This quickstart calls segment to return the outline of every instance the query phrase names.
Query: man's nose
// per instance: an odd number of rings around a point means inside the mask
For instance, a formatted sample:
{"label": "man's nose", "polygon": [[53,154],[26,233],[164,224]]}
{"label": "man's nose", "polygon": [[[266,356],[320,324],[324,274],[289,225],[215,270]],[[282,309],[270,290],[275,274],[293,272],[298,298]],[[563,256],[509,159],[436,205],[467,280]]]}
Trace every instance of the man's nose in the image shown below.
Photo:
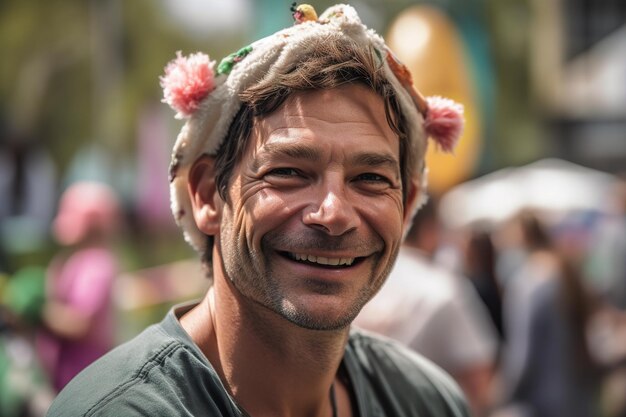
{"label": "man's nose", "polygon": [[346,191],[343,187],[336,187],[332,188],[324,188],[319,190],[319,197],[308,206],[303,217],[303,222],[307,225],[321,230],[333,236],[339,236],[358,227],[361,220],[353,204],[348,198]]}

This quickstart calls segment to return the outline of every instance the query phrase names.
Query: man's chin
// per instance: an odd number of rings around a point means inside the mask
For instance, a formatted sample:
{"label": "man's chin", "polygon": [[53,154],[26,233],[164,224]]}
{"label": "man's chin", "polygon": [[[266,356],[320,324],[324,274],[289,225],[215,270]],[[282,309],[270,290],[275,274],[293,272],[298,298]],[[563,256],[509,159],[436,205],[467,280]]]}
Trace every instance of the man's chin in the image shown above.
{"label": "man's chin", "polygon": [[352,309],[345,312],[345,305],[342,311],[335,313],[322,309],[322,311],[310,311],[306,309],[290,307],[291,308],[281,308],[277,313],[290,322],[302,328],[321,331],[333,331],[342,330],[348,328],[357,315],[360,309]]}
{"label": "man's chin", "polygon": [[306,315],[299,315],[295,316],[289,315],[284,315],[282,316],[292,323],[304,329],[320,331],[334,331],[343,330],[349,327],[354,318],[337,320],[319,319]]}

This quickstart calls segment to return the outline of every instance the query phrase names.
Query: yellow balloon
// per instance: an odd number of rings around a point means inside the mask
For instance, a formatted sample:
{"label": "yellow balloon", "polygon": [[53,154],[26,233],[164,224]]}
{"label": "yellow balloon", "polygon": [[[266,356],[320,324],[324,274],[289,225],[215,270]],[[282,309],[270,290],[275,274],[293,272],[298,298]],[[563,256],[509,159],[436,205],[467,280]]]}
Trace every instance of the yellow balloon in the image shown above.
{"label": "yellow balloon", "polygon": [[441,152],[430,142],[426,158],[429,169],[429,188],[432,193],[441,194],[453,186],[469,178],[475,167],[481,144],[481,127],[478,103],[472,85],[469,66],[465,59],[463,46],[458,32],[453,22],[437,7],[425,5],[418,5],[405,9],[392,23],[386,38],[390,47],[412,73],[415,87],[425,96],[438,95],[450,98],[465,105],[465,130],[453,155]]}

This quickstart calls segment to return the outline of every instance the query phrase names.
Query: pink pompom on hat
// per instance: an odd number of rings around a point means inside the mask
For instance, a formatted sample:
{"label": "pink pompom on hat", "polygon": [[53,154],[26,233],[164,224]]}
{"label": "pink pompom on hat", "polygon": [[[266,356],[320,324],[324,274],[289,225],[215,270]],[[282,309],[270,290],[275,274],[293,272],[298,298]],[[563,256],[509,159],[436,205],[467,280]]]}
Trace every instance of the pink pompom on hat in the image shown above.
{"label": "pink pompom on hat", "polygon": [[422,185],[422,199],[425,199],[426,174],[424,159],[429,137],[441,151],[452,152],[463,130],[463,106],[451,100],[437,96],[424,98],[414,87],[409,70],[393,54],[380,35],[363,25],[354,8],[344,4],[332,6],[319,16],[311,6],[305,4],[291,8],[296,24],[255,42],[224,58],[216,67],[207,54],[197,53],[185,57],[178,53],[175,59],[166,66],[164,75],[160,79],[164,94],[163,100],[177,112],[175,116],[186,120],[173,148],[170,177],[171,208],[177,222],[183,230],[187,241],[199,252],[204,252],[206,236],[199,231],[191,214],[191,204],[187,189],[189,169],[200,155],[216,155],[226,136],[231,123],[242,104],[238,95],[261,79],[268,80],[275,78],[306,58],[319,42],[345,39],[371,47],[380,62],[381,69],[394,90],[407,123],[408,151],[414,153]]}
{"label": "pink pompom on hat", "polygon": [[164,94],[164,101],[177,111],[176,118],[182,118],[191,116],[198,108],[203,99],[214,89],[214,67],[215,63],[211,61],[207,55],[200,53],[193,54],[188,57],[182,57],[181,52],[177,51],[177,58],[169,63],[165,69],[165,75],[160,79]]}

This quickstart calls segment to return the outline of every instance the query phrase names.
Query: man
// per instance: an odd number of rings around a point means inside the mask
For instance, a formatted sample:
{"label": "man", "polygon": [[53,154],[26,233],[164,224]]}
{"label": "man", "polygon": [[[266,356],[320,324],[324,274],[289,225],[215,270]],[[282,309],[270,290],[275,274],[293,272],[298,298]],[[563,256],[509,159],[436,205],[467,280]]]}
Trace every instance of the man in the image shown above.
{"label": "man", "polygon": [[418,213],[400,251],[394,267],[383,288],[362,310],[354,322],[356,326],[382,334],[399,341],[434,362],[452,375],[465,393],[474,416],[485,416],[493,405],[491,385],[498,347],[495,328],[489,320],[488,313],[474,289],[466,278],[456,275],[432,261],[439,244],[439,227],[435,204],[430,200]]}
{"label": "man", "polygon": [[173,211],[189,242],[200,252],[214,282],[204,299],[197,304],[175,307],[159,325],[153,326],[127,344],[119,347],[79,375],[59,397],[49,412],[50,416],[122,416],[137,415],[182,416],[465,416],[468,412],[457,387],[440,371],[421,358],[388,341],[349,330],[350,323],[364,305],[381,286],[395,260],[404,228],[424,191],[421,186],[426,129],[436,131],[443,147],[451,145],[455,135],[438,116],[459,114],[458,107],[442,99],[427,102],[412,89],[406,70],[391,56],[382,39],[362,25],[353,8],[339,4],[318,17],[310,7],[294,10],[299,24],[256,42],[221,61],[214,75],[212,62],[204,55],[180,56],[167,67],[162,83],[167,101],[187,120],[175,145],[171,170]]}

